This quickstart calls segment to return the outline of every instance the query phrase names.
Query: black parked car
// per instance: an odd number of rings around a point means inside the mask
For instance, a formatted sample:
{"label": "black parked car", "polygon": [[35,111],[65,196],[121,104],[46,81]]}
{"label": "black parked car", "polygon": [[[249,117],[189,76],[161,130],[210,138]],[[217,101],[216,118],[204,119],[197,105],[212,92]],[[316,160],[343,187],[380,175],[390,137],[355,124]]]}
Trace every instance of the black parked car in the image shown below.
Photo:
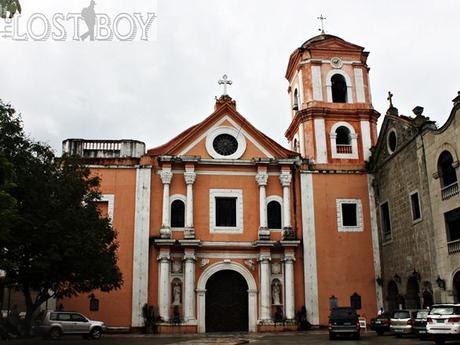
{"label": "black parked car", "polygon": [[358,316],[356,312],[353,308],[349,307],[339,307],[331,310],[331,313],[329,317],[329,338],[332,340],[339,336],[348,336],[353,337],[356,339],[360,339],[360,326]]}
{"label": "black parked car", "polygon": [[425,310],[423,311],[419,311],[417,312],[413,327],[414,332],[422,339],[427,338],[428,336],[427,327],[426,329],[427,323],[427,317],[429,313],[429,310]]}
{"label": "black parked car", "polygon": [[379,315],[375,318],[371,319],[370,324],[370,328],[376,332],[379,336],[383,335],[386,332],[390,332],[390,314],[388,313],[381,313],[383,314]]}

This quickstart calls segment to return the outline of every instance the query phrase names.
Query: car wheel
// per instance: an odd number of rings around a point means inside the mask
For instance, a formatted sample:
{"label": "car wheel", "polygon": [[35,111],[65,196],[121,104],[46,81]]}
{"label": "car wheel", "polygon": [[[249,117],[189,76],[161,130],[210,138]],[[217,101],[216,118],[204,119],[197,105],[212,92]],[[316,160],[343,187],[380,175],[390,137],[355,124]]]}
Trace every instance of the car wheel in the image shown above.
{"label": "car wheel", "polygon": [[398,338],[402,338],[402,334],[396,334],[397,339]]}
{"label": "car wheel", "polygon": [[101,338],[103,332],[101,328],[100,327],[96,327],[91,330],[90,335],[92,339],[96,339],[96,340]]}
{"label": "car wheel", "polygon": [[355,340],[360,340],[361,337],[359,332],[357,335],[356,333]]}
{"label": "car wheel", "polygon": [[377,335],[379,336],[383,336],[384,334],[384,332],[382,331],[377,331]]}
{"label": "car wheel", "polygon": [[329,333],[329,339],[331,340],[335,340],[336,339],[336,335],[331,333]]}
{"label": "car wheel", "polygon": [[49,337],[53,340],[57,340],[61,337],[62,333],[60,329],[56,327],[55,327],[50,330]]}

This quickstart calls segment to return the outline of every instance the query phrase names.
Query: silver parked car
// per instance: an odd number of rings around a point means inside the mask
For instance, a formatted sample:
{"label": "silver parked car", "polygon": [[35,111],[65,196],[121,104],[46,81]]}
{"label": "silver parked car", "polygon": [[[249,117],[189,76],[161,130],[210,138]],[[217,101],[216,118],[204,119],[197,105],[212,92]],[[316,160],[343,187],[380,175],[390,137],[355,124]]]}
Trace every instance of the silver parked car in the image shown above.
{"label": "silver parked car", "polygon": [[82,335],[85,337],[90,337],[94,339],[99,339],[105,331],[106,327],[103,322],[91,320],[77,312],[57,311],[43,311],[36,320],[35,327],[36,332],[46,337],[50,337],[52,339],[57,339],[64,335]]}

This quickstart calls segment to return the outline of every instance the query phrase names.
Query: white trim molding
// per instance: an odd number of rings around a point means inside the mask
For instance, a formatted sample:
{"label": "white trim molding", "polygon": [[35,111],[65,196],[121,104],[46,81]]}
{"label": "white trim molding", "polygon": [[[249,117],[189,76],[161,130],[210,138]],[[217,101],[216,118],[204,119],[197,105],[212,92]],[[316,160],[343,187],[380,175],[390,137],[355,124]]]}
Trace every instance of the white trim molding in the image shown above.
{"label": "white trim molding", "polygon": [[327,98],[327,102],[333,102],[332,93],[332,82],[331,80],[334,75],[338,74],[342,75],[345,79],[347,87],[347,103],[353,103],[353,92],[352,94],[353,85],[351,79],[347,73],[342,70],[338,69],[333,69],[327,74],[326,81]]}
{"label": "white trim molding", "polygon": [[101,197],[100,202],[106,202],[107,204],[108,209],[107,210],[107,214],[111,224],[113,224],[114,214],[114,209],[115,195],[113,194],[102,194]]}
{"label": "white trim molding", "polygon": [[133,257],[132,288],[132,316],[131,327],[140,327],[144,326],[144,320],[142,310],[143,306],[148,302],[149,263],[150,211],[151,187],[151,168],[138,168],[136,171],[136,192],[135,209],[134,232]]}
{"label": "white trim molding", "polygon": [[[216,159],[239,159],[243,155],[246,150],[247,145],[244,136],[236,128],[223,126],[224,127],[219,127],[215,129],[207,135],[206,140],[206,149],[210,156]],[[215,151],[213,145],[216,138],[222,134],[226,134],[231,136],[235,138],[238,143],[237,151],[230,155],[224,156]]]}
{"label": "white trim molding", "polygon": [[[360,199],[336,199],[337,215],[337,228],[339,232],[364,232],[363,220],[362,207],[362,203]],[[343,218],[342,205],[344,204],[352,204],[356,205],[356,212],[357,226],[345,226],[343,223]]]}
{"label": "white trim molding", "polygon": [[315,225],[315,211],[314,204],[313,181],[313,174],[303,173],[301,175],[301,204],[302,218],[303,238],[304,260],[303,264],[305,285],[304,284],[305,294],[304,299],[307,312],[307,318],[311,324],[316,326],[319,325],[318,281],[317,274],[316,242]]}
{"label": "white trim molding", "polygon": [[[222,125],[227,120],[231,125],[235,127],[234,129],[238,131],[240,135],[246,138],[253,144],[264,154],[269,158],[276,158],[272,154],[259,143],[237,123],[231,118],[227,114],[218,121],[208,130],[196,139],[182,151],[179,154],[179,156],[183,156],[187,155],[188,150],[189,151],[204,139],[208,137],[211,133]],[[224,159],[229,159],[228,155],[226,158]],[[230,126],[226,128],[231,128]]]}
{"label": "white trim molding", "polygon": [[325,120],[322,118],[314,119],[315,136],[316,150],[316,164],[324,164],[328,163],[327,148],[326,137]]}
{"label": "white trim molding", "polygon": [[313,100],[318,101],[322,101],[323,99],[322,87],[321,74],[321,66],[313,65],[311,67],[312,80],[313,94]]}
{"label": "white trim molding", "polygon": [[370,122],[366,120],[361,120],[360,124],[361,130],[361,137],[363,149],[363,152],[364,160],[368,162],[371,155],[371,150],[372,146],[371,137]]}
{"label": "white trim molding", "polygon": [[[280,204],[281,214],[281,228],[279,229],[270,229],[268,230],[276,232],[278,231],[282,231],[282,227],[284,223],[283,204],[283,199],[281,196],[275,195],[271,195],[266,198],[266,204],[267,220],[268,220],[268,204],[273,201],[275,201],[279,203]],[[268,221],[267,222],[267,227],[268,225]]]}
{"label": "white trim molding", "polygon": [[355,85],[356,93],[357,103],[365,103],[365,102],[364,81],[362,68],[358,67],[357,66],[354,70]]}
{"label": "white trim molding", "polygon": [[185,221],[187,205],[187,199],[185,195],[179,194],[173,194],[175,195],[171,195],[169,199],[170,203],[170,220],[172,225],[172,203],[177,200],[179,200],[183,202],[184,204],[184,227],[182,228],[175,228],[171,227],[171,231],[184,231],[185,227]]}
{"label": "white trim molding", "polygon": [[[358,137],[352,125],[348,123],[343,121],[339,121],[332,126],[330,133],[330,141],[332,158],[337,159],[358,159],[359,157],[358,149],[358,145],[357,141]],[[347,128],[350,132],[350,136],[352,153],[338,153],[337,150],[336,138],[337,138],[336,130],[342,126]]]}
{"label": "white trim molding", "polygon": [[[209,215],[210,233],[240,234],[243,233],[243,190],[239,189],[209,189]],[[216,226],[216,211],[215,213],[216,202],[215,201],[217,197],[236,198],[236,227],[222,227]]]}
{"label": "white trim molding", "polygon": [[[373,179],[374,179],[372,175],[368,175],[368,193],[369,197],[370,217],[372,238],[373,254],[374,269],[375,273],[375,278],[382,277],[380,256],[379,233],[377,219],[377,214],[375,198],[375,194],[373,186]],[[376,308],[377,310],[383,306],[383,288],[374,280],[376,290],[377,304]]]}
{"label": "white trim molding", "polygon": [[246,281],[248,286],[248,306],[249,332],[257,332],[257,288],[256,282],[251,272],[247,268],[240,264],[232,262],[218,262],[208,267],[201,275],[197,283],[198,325],[198,333],[206,333],[206,285],[209,278],[214,274],[220,271],[227,270],[231,270],[241,274]]}

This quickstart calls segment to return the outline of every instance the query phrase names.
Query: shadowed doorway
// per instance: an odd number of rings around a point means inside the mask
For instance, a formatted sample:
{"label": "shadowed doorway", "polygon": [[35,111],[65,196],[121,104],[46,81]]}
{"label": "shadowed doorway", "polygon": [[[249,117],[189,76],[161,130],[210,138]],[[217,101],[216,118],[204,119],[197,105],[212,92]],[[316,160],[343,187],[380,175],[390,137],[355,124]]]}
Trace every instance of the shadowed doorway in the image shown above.
{"label": "shadowed doorway", "polygon": [[207,282],[206,287],[206,332],[248,332],[248,286],[244,277],[235,271],[227,270],[223,270],[212,275]]}

